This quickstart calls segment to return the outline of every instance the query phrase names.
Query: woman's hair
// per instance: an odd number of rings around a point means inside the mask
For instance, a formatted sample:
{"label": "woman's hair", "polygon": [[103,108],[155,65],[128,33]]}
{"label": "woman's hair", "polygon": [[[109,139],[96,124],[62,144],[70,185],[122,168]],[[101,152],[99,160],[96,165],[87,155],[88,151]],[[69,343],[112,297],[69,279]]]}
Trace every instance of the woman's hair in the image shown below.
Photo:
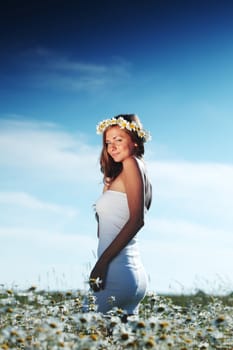
{"label": "woman's hair", "polygon": [[[122,162],[115,162],[112,157],[108,154],[107,150],[106,139],[106,131],[110,128],[116,125],[110,125],[104,130],[103,135],[103,146],[100,157],[100,169],[104,176],[104,182],[108,182],[113,180],[121,173],[122,169]],[[134,155],[139,158],[142,158],[144,154],[144,144],[145,140],[139,136],[137,132],[133,130],[129,130],[125,127],[124,130],[131,138],[132,142],[136,144],[135,151]],[[142,127],[139,119],[137,115],[133,114],[122,114],[114,117],[115,119],[122,118],[129,122],[135,122],[140,127]]]}

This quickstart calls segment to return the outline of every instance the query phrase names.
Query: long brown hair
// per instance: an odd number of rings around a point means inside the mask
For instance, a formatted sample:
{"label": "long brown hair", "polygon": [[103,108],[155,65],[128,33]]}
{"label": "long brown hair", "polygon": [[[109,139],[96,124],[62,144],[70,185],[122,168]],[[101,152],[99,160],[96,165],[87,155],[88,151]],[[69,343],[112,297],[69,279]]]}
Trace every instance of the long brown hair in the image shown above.
{"label": "long brown hair", "polygon": [[[104,182],[109,182],[113,180],[121,173],[122,169],[122,163],[120,162],[115,162],[112,157],[108,154],[107,150],[106,139],[106,131],[114,125],[110,125],[104,130],[103,135],[103,146],[100,157],[100,169],[104,176]],[[130,137],[132,141],[136,144],[137,144],[137,147],[135,147],[135,156],[139,158],[142,158],[144,154],[144,144],[145,140],[141,137],[139,137],[136,131],[130,130],[129,130],[125,128],[124,130]],[[122,118],[129,122],[135,121],[141,128],[141,123],[137,115],[133,114],[122,114],[114,117],[115,119]]]}

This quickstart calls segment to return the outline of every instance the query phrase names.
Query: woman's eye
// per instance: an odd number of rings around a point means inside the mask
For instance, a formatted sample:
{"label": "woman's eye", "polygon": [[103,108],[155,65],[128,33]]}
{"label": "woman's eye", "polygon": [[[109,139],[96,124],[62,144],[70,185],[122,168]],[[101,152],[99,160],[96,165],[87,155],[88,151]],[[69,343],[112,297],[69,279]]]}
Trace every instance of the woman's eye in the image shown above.
{"label": "woman's eye", "polygon": [[105,144],[106,146],[110,146],[112,144],[117,143],[121,143],[122,142],[122,138],[118,138],[116,139],[112,142],[110,141],[106,141]]}

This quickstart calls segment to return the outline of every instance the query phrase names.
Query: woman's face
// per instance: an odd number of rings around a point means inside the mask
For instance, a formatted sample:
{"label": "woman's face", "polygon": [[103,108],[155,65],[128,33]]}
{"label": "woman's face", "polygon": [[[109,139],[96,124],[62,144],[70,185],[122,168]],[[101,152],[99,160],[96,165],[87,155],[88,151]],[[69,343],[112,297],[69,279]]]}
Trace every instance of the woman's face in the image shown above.
{"label": "woman's face", "polygon": [[122,162],[127,158],[133,155],[134,153],[135,145],[128,133],[126,132],[118,126],[113,126],[108,129],[107,130],[105,136],[105,141],[108,154],[112,157],[115,162]]}

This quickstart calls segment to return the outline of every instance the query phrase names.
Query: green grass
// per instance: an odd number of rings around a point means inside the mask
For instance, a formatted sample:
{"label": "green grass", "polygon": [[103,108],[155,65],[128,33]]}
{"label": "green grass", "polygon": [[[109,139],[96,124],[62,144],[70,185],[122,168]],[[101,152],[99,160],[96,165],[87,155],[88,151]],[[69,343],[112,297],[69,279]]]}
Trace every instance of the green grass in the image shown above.
{"label": "green grass", "polygon": [[184,294],[165,294],[160,296],[162,296],[171,299],[174,305],[175,304],[181,306],[187,307],[191,305],[191,304],[198,305],[206,306],[207,305],[214,302],[220,302],[225,306],[229,306],[233,307],[233,292],[227,295],[213,295],[207,294],[201,291],[199,291],[195,294],[186,295]]}

